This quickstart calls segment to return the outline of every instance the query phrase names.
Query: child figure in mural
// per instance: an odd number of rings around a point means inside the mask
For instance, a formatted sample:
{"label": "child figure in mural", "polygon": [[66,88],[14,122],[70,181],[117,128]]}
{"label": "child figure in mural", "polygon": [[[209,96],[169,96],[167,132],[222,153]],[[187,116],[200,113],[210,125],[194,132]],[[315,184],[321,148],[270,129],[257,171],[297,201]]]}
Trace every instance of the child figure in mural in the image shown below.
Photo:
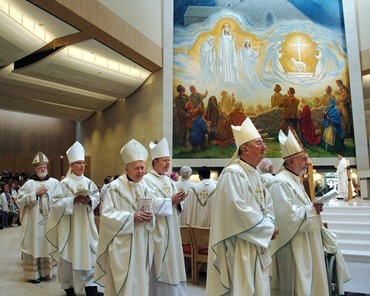
{"label": "child figure in mural", "polygon": [[208,144],[208,136],[210,132],[210,122],[207,122],[204,117],[204,112],[201,110],[198,111],[198,116],[194,119],[193,120],[192,127],[190,135],[190,142],[193,148],[191,152],[195,153],[199,152],[201,148],[203,150],[207,148]]}

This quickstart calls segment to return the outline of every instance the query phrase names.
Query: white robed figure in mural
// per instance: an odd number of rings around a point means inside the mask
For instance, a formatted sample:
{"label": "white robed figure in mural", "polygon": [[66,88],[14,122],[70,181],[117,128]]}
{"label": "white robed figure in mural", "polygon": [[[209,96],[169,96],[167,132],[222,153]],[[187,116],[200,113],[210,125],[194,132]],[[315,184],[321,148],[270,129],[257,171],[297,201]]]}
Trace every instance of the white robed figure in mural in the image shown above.
{"label": "white robed figure in mural", "polygon": [[97,283],[105,287],[105,295],[149,295],[149,274],[153,256],[153,242],[152,233],[154,229],[154,218],[150,207],[152,199],[149,188],[141,181],[145,172],[145,162],[148,156],[148,152],[142,144],[132,138],[121,150],[121,154],[125,167],[125,173],[111,183],[108,187],[102,209],[97,258],[97,265],[95,269],[95,279]]}
{"label": "white robed figure in mural", "polygon": [[215,51],[214,38],[213,36],[209,36],[203,44],[201,45],[200,50],[200,72],[199,77],[197,82],[203,84],[210,84],[216,82],[216,56]]}
{"label": "white robed figure in mural", "polygon": [[259,51],[253,50],[251,46],[251,42],[248,38],[244,43],[244,47],[240,48],[238,52],[238,57],[240,69],[240,78],[243,83],[250,86],[251,88],[256,87],[261,87],[262,85],[256,73],[256,67],[258,60],[259,55]]}
{"label": "white robed figure in mural", "polygon": [[274,207],[275,219],[277,226],[280,230],[280,235],[271,244],[271,252],[273,256],[273,261],[270,271],[272,295],[324,295],[329,295],[326,265],[325,260],[325,252],[336,255],[336,274],[339,292],[338,296],[343,294],[343,283],[350,279],[349,273],[346,264],[336,241],[336,235],[324,227],[320,214],[323,210],[323,203],[312,203],[304,188],[300,178],[307,170],[309,163],[308,156],[303,147],[298,141],[293,131],[289,129],[287,137],[280,129],[279,139],[284,161],[283,168],[270,182],[267,186],[270,193],[274,198]]}
{"label": "white robed figure in mural", "polygon": [[223,84],[224,85],[229,86],[234,85],[237,81],[237,57],[235,49],[234,40],[234,36],[231,34],[229,24],[225,24],[223,27],[218,50],[218,58],[219,64],[220,78]]}

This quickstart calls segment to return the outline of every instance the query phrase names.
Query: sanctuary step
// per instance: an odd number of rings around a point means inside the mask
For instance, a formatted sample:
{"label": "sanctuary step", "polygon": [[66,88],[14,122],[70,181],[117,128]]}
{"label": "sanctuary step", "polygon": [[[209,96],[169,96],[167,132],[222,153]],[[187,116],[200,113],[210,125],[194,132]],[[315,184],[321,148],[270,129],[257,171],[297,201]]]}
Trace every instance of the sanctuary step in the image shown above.
{"label": "sanctuary step", "polygon": [[322,221],[328,223],[328,229],[334,232],[337,236],[339,246],[346,260],[346,261],[357,262],[370,262],[370,202],[366,201],[362,201],[358,199],[354,199],[352,202],[345,202],[341,200],[332,200],[328,203],[324,205],[324,210],[322,213]]}

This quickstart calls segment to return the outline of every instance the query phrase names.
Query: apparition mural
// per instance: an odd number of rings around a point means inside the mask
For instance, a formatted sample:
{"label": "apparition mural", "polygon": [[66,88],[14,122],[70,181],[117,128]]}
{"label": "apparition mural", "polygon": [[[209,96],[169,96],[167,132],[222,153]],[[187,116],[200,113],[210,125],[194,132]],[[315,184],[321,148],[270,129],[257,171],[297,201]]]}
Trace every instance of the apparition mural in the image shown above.
{"label": "apparition mural", "polygon": [[338,152],[342,152],[347,156],[355,156],[348,68],[342,6],[342,2],[337,0],[319,1],[280,0],[268,1],[247,0],[241,1],[233,0],[195,1],[175,0],[174,35],[173,128],[173,158],[229,158],[235,152],[235,144],[230,125],[240,125],[246,117],[250,117],[267,144],[267,157],[281,157],[277,136],[280,129],[285,130],[290,126],[294,128],[312,157],[334,157]]}

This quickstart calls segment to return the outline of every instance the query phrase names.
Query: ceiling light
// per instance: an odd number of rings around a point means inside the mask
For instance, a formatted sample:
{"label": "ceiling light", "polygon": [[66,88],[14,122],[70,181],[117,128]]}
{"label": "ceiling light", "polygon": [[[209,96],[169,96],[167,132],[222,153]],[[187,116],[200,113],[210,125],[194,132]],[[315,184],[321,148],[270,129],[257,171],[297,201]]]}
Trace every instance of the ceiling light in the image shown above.
{"label": "ceiling light", "polygon": [[39,39],[47,43],[51,42],[55,38],[43,28],[43,24],[39,24],[39,22],[36,22],[24,13],[18,9],[15,5],[9,2],[4,0],[0,0],[0,10],[10,17],[24,28],[30,32]]}
{"label": "ceiling light", "polygon": [[75,46],[68,46],[66,50],[67,50],[67,56],[70,58],[76,59],[96,66],[104,68],[107,70],[132,77],[143,81],[147,79],[147,78],[151,73],[144,69],[139,69],[135,66],[127,65],[94,53],[86,50],[81,49]]}

